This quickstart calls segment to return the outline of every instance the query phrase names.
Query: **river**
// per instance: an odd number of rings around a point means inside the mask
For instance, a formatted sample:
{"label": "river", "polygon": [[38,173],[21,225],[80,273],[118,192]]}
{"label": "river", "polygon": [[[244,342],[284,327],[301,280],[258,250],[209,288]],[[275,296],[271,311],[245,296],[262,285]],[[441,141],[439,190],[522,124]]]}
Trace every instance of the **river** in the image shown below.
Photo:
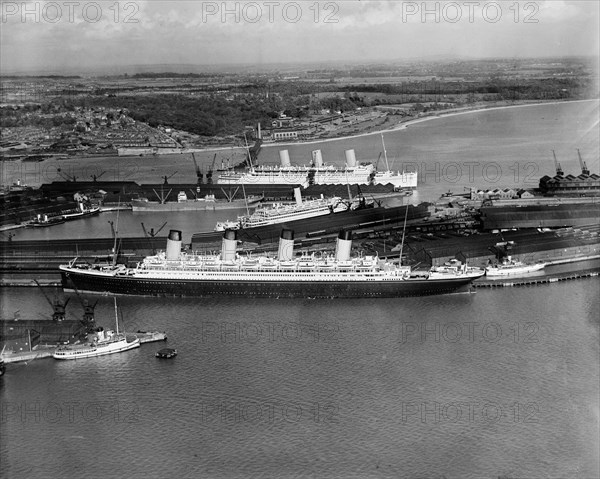
{"label": "river", "polygon": [[[156,329],[168,332],[168,344],[180,353],[174,360],[159,360],[153,355],[163,344],[148,344],[123,354],[70,362],[41,359],[9,366],[0,383],[0,476],[8,478],[63,477],[315,477],[532,478],[599,477],[599,281],[598,277],[531,287],[482,289],[472,294],[379,300],[331,300],[173,299],[119,297],[118,302],[126,330]],[[446,164],[474,161],[499,163],[504,185],[511,186],[513,161],[535,162],[540,174],[553,174],[552,148],[557,150],[566,173],[579,169],[575,148],[580,148],[593,172],[598,170],[598,138],[589,129],[598,113],[598,104],[585,103],[482,112],[421,123],[385,136],[389,158],[411,157],[411,161],[440,162],[440,173]],[[51,309],[39,289],[3,288],[1,317],[48,317]],[[377,149],[381,139],[378,135],[321,145],[325,159],[354,147],[359,158]],[[421,176],[418,195],[423,198],[471,184],[463,175],[460,182]],[[117,217],[112,213],[72,224],[71,236],[108,236],[106,221]],[[168,228],[188,223],[186,232],[210,223],[217,217],[167,216],[153,218],[154,228],[168,219]],[[109,328],[114,320],[112,298],[100,297],[96,310],[97,322]],[[128,213],[121,216],[122,228],[140,236],[139,221],[149,225],[153,219]],[[74,296],[68,307],[68,318],[80,318],[83,309]],[[288,147],[292,158],[301,156],[315,145]],[[267,148],[263,154],[277,157],[277,149]],[[522,176],[514,184],[527,184]]]}

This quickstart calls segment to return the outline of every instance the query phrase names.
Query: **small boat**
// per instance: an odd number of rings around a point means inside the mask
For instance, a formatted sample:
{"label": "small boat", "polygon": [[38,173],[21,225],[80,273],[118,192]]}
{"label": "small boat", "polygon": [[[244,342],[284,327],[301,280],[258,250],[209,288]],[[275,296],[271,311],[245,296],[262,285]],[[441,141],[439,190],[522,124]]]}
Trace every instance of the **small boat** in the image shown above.
{"label": "small boat", "polygon": [[121,352],[136,348],[140,346],[140,339],[135,336],[128,336],[118,331],[118,320],[116,298],[115,299],[115,310],[116,332],[111,330],[104,331],[103,328],[99,328],[94,335],[92,341],[84,344],[67,345],[59,347],[53,354],[54,359],[67,360],[72,360],[93,357]]}
{"label": "small boat", "polygon": [[177,354],[177,350],[172,348],[164,348],[158,351],[157,351],[155,355],[157,358],[168,359],[175,357]]}
{"label": "small boat", "polygon": [[82,204],[80,204],[79,209],[75,212],[68,213],[61,215],[65,221],[69,221],[96,215],[100,213],[100,207],[86,207]]}
{"label": "small boat", "polygon": [[26,224],[26,226],[31,227],[47,227],[59,224],[65,223],[65,220],[63,216],[49,216],[45,214],[44,215],[38,214],[36,219]]}
{"label": "small boat", "polygon": [[527,264],[513,259],[508,255],[500,264],[492,265],[488,265],[486,268],[486,276],[504,276],[526,274],[544,269],[546,264],[544,263]]}

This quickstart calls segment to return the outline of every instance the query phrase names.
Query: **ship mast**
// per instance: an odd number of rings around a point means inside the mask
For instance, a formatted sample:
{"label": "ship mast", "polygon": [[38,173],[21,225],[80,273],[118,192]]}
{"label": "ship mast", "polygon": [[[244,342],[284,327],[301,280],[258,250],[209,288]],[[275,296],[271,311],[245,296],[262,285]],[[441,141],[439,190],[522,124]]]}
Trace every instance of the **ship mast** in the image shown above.
{"label": "ship mast", "polygon": [[406,225],[409,205],[407,204],[406,206],[404,222],[402,238],[401,242],[400,255],[400,266],[402,266],[402,262],[403,248],[405,236]]}
{"label": "ship mast", "polygon": [[120,205],[120,201],[118,207],[117,211],[116,228],[113,226],[113,222],[109,221],[114,238],[113,252],[112,265],[114,267],[116,266],[117,258],[117,249],[118,227],[120,209],[119,207]]}
{"label": "ship mast", "polygon": [[118,317],[117,304],[116,300],[116,296],[114,296],[114,304],[115,316],[116,328],[116,332],[117,336],[119,334]]}
{"label": "ship mast", "polygon": [[253,167],[252,160],[250,151],[246,135],[245,131],[244,133],[244,135],[246,150],[248,159],[248,163],[251,170]]}
{"label": "ship mast", "polygon": [[[246,134],[244,131],[244,136],[247,154],[248,156],[248,161],[251,171],[253,167],[252,160]],[[247,214],[248,215],[250,214],[247,199],[246,193],[245,192],[244,183],[242,180],[242,186],[245,203]]]}
{"label": "ship mast", "polygon": [[383,133],[382,132],[381,136],[383,148],[384,157],[386,164],[387,171],[390,171],[387,154],[384,141]]}

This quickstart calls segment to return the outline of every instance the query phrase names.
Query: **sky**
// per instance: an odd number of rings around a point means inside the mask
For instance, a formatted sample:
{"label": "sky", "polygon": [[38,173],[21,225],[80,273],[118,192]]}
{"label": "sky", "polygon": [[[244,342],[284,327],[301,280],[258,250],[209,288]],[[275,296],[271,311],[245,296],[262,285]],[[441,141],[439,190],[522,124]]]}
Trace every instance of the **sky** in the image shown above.
{"label": "sky", "polygon": [[0,1],[2,20],[0,35],[0,67],[3,74],[36,71],[71,72],[134,65],[175,64],[218,65],[246,63],[256,65],[265,64],[305,62],[373,62],[438,57],[478,58],[599,55],[599,2],[583,0],[489,1],[389,1],[369,0],[319,1],[313,0],[279,1],[171,1],[159,0],[107,1],[67,0],[45,1]]}

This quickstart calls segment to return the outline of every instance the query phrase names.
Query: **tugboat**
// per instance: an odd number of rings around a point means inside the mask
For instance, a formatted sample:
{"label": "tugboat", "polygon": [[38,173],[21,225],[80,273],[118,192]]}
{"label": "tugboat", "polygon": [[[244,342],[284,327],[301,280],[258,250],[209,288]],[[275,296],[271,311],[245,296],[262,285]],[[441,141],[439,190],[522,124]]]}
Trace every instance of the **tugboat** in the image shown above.
{"label": "tugboat", "polygon": [[164,348],[156,352],[155,356],[158,358],[166,359],[170,359],[176,356],[177,354],[177,350],[172,348]]}
{"label": "tugboat", "polygon": [[46,214],[42,215],[38,214],[36,219],[26,224],[27,227],[47,227],[60,224],[65,223],[65,219],[63,215],[55,216],[49,216]]}
{"label": "tugboat", "polygon": [[511,256],[507,256],[502,263],[495,265],[490,265],[486,267],[486,276],[504,276],[525,274],[541,270],[541,269],[545,268],[545,263],[528,264],[512,259]]}

